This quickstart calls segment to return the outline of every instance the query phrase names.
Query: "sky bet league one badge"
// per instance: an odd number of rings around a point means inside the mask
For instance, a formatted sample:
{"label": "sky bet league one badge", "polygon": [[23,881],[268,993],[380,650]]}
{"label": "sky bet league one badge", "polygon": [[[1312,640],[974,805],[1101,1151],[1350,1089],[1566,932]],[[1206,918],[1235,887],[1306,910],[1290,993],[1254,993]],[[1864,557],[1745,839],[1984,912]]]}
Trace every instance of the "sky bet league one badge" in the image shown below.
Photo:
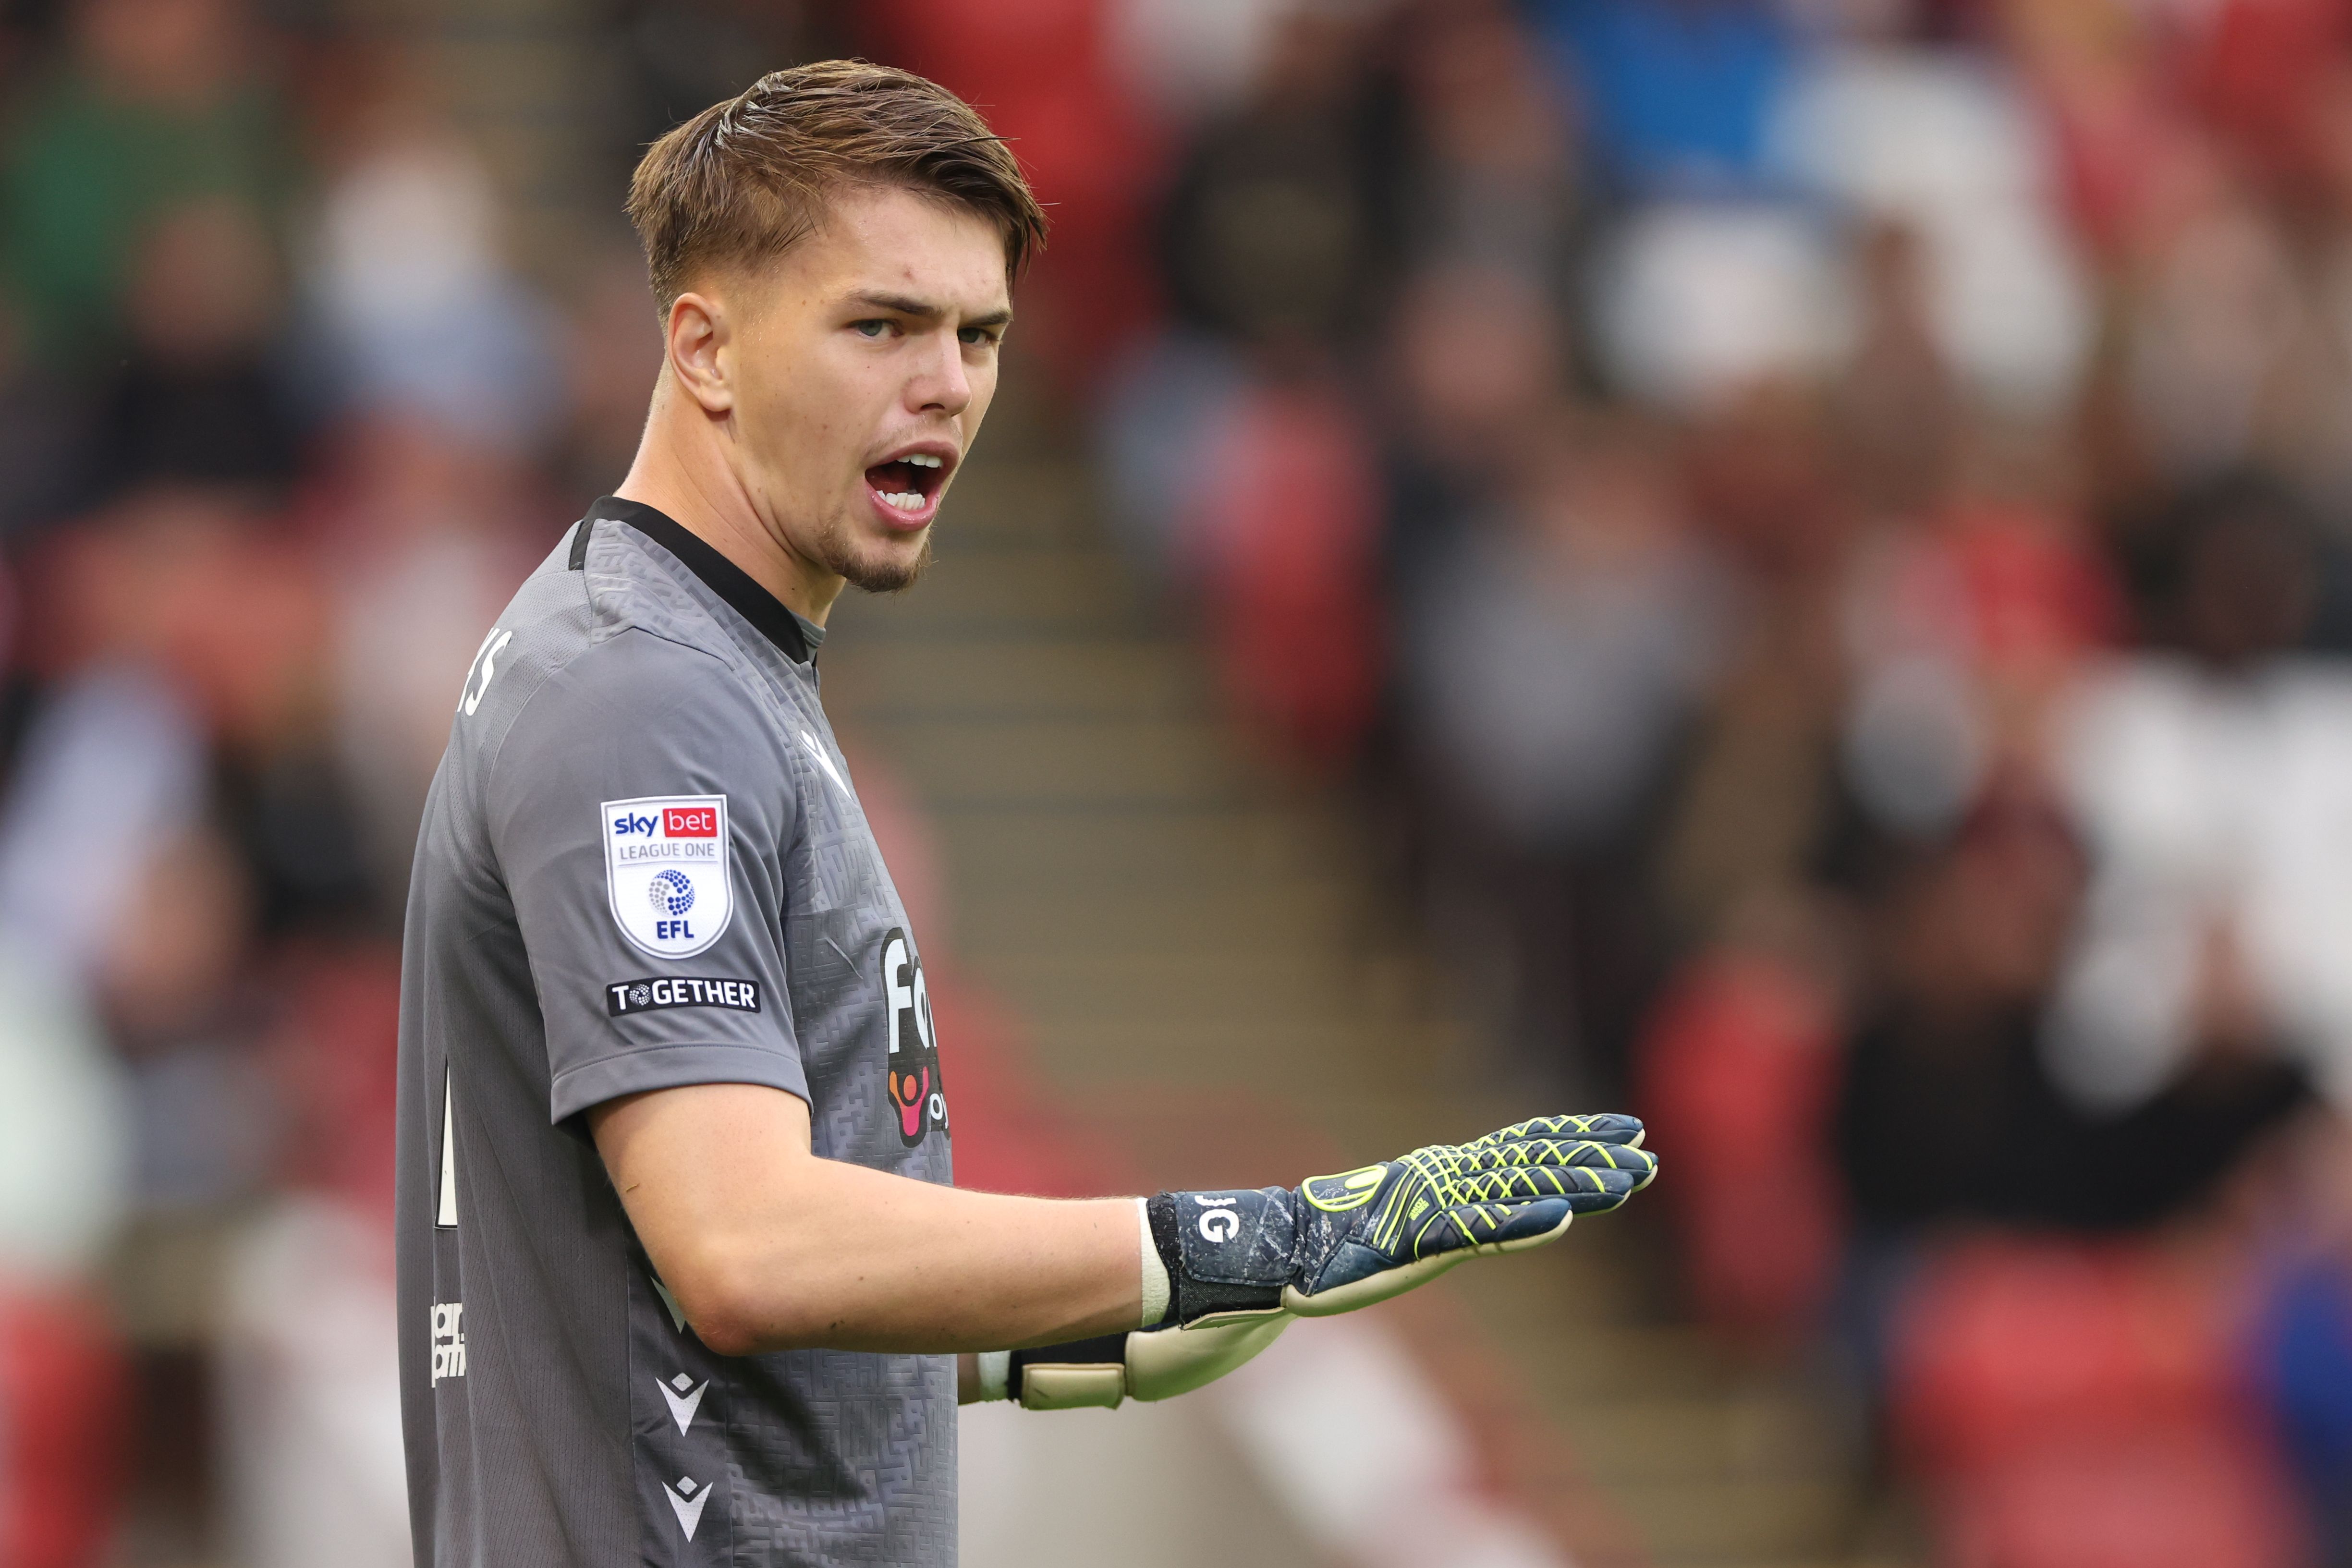
{"label": "sky bet league one badge", "polygon": [[887,1077],[889,1104],[904,1144],[913,1147],[933,1128],[948,1134],[948,1115],[940,1077],[936,1036],[926,981],[919,963],[903,929],[892,927],[882,945],[883,988],[887,1009]]}
{"label": "sky bet league one badge", "polygon": [[708,949],[725,930],[733,913],[725,795],[682,797],[654,797],[602,803],[609,904],[624,934],[632,944],[653,957],[687,958]]}

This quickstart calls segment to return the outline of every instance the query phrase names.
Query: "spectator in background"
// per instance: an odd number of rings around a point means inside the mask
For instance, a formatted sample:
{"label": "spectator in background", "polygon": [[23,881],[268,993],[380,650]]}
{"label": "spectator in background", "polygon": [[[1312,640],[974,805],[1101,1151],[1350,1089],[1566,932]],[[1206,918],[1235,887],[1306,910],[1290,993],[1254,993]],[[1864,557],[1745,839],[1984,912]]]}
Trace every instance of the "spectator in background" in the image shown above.
{"label": "spectator in background", "polygon": [[1622,1082],[1624,1054],[1660,956],[1644,868],[1655,829],[1654,803],[1723,650],[1730,608],[1718,569],[1689,530],[1659,435],[1633,418],[1562,415],[1528,428],[1526,443],[1507,458],[1511,481],[1500,508],[1465,535],[1452,559],[1405,589],[1407,700],[1427,747],[1434,792],[1503,907],[1502,961],[1516,1061],[1566,1083],[1601,1092]]}
{"label": "spectator in background", "polygon": [[1851,1045],[1835,1136],[1853,1211],[1875,1248],[1958,1220],[1987,1220],[2035,1228],[2113,1229],[2150,1225],[2204,1196],[2216,1177],[2303,1098],[2300,1075],[2253,1052],[2259,1042],[2223,1031],[2239,1021],[2216,1019],[2198,1069],[2123,1118],[2084,1112],[2053,1082],[2039,1051],[2038,1024],[2076,920],[2084,884],[2084,862],[2063,821],[2026,789],[1996,788],[1951,839],[1893,871],[1876,981]]}
{"label": "spectator in background", "polygon": [[67,51],[21,66],[0,119],[0,530],[13,531],[91,504],[134,469],[150,472],[194,464],[214,476],[278,478],[288,468],[283,408],[262,373],[282,214],[299,181],[299,162],[268,61],[236,0],[86,0],[66,13]]}
{"label": "spectator in background", "polygon": [[1116,366],[1102,434],[1119,528],[1139,565],[1186,596],[1202,589],[1195,574],[1220,549],[1193,536],[1231,507],[1233,497],[1208,494],[1203,457],[1241,430],[1235,413],[1273,387],[1300,388],[1334,378],[1376,302],[1380,225],[1364,90],[1353,69],[1361,27],[1316,7],[1271,17],[1243,91],[1194,127],[1159,211],[1156,256],[1171,318]]}
{"label": "spectator in background", "polygon": [[128,353],[101,386],[88,438],[81,496],[99,498],[146,485],[180,481],[283,489],[296,472],[297,432],[277,339],[278,297],[278,259],[270,238],[248,211],[217,201],[168,210],[156,217],[134,250],[125,308]]}
{"label": "spectator in background", "polygon": [[379,929],[392,930],[405,889],[421,807],[446,742],[457,685],[509,591],[545,547],[529,529],[538,495],[531,476],[512,450],[425,411],[374,410],[344,422],[310,499],[309,519],[318,537],[331,612],[332,646],[327,651],[331,731],[316,763],[347,784],[358,862],[374,901],[371,913]]}
{"label": "spectator in background", "polygon": [[1391,308],[1381,384],[1387,497],[1384,549],[1391,600],[1401,602],[1416,582],[1457,553],[1472,517],[1498,507],[1535,448],[1558,435],[1556,410],[1566,383],[1566,329],[1554,302],[1534,275],[1523,270],[1450,256],[1421,269],[1403,286]]}
{"label": "spectator in background", "polygon": [[1390,153],[1388,221],[1397,231],[1408,267],[1465,262],[1536,279],[1553,301],[1568,299],[1574,287],[1574,242],[1580,213],[1578,146],[1560,85],[1527,49],[1517,19],[1499,0],[1436,0],[1405,7],[1389,39],[1387,53],[1396,78],[1402,133]]}
{"label": "spectator in background", "polygon": [[483,444],[515,453],[531,451],[547,439],[559,413],[562,379],[554,320],[545,302],[518,280],[503,256],[498,197],[484,165],[428,111],[411,85],[391,76],[371,84],[350,110],[308,242],[305,328],[323,362],[312,366],[332,412],[340,415],[389,409],[421,413]]}
{"label": "spectator in background", "polygon": [[1365,135],[1367,102],[1355,66],[1361,28],[1318,7],[1302,7],[1283,21],[1247,99],[1200,129],[1178,169],[1163,211],[1161,248],[1171,303],[1180,319],[1239,342],[1265,345],[1299,342],[1328,350],[1368,324],[1392,240],[1376,204],[1379,184]]}
{"label": "spectator in background", "polygon": [[1842,623],[1852,569],[1856,519],[1836,467],[1821,400],[1797,382],[1760,383],[1685,434],[1679,477],[1702,530],[1732,571],[1741,612],[1723,656],[1721,674],[1697,715],[1678,777],[1671,781],[1654,873],[1675,941],[1703,945],[1745,919],[1742,912],[1758,904],[1803,909],[1839,809],[1836,739],[1850,673]]}
{"label": "spectator in background", "polygon": [[263,49],[237,0],[82,0],[71,9],[73,51],[20,105],[0,147],[0,274],[34,360],[69,374],[98,361],[91,345],[120,340],[138,245],[157,216],[185,204],[213,202],[237,207],[268,226],[293,192],[299,165]]}
{"label": "spectator in background", "polygon": [[1932,262],[1923,235],[1901,220],[1883,219],[1866,223],[1855,245],[1859,327],[1855,349],[1834,383],[1832,400],[1838,450],[1834,457],[1852,488],[1853,501],[1874,524],[1894,523],[1925,515],[1943,496],[1951,475],[1963,399],[1934,324],[1927,276]]}
{"label": "spectator in background", "polygon": [[2052,1072],[2081,1105],[2111,1113],[2143,1103],[2196,1069],[2202,1043],[2218,1036],[2249,1049],[2270,1044],[2304,1065],[2325,1093],[2340,1105],[2352,1085],[2352,671],[2294,652],[2308,623],[2315,592],[2314,539],[2303,510],[2273,483],[2243,476],[2219,481],[2183,498],[2147,565],[2159,649],[2125,657],[2090,681],[2062,716],[2057,774],[2091,858],[2086,905],[2049,1021],[2046,1044]]}

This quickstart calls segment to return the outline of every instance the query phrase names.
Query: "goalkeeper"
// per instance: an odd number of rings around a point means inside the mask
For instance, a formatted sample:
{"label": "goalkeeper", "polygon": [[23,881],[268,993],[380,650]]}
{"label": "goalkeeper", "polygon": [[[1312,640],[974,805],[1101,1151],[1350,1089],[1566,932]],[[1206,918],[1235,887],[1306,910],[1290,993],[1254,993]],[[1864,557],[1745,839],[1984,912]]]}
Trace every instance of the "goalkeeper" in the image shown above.
{"label": "goalkeeper", "polygon": [[779,71],[661,138],[635,173],[629,211],[646,244],[665,349],[638,455],[614,494],[591,503],[482,635],[422,818],[404,945],[396,1233],[403,1409],[413,1538],[420,1568],[665,1568],[867,1563],[945,1568],[956,1559],[957,1399],[1001,1396],[1036,1408],[1167,1396],[1230,1370],[1293,1319],[1362,1306],[1471,1257],[1538,1245],[1641,1186],[1654,1169],[1629,1118],[1556,1116],[1285,1188],[1073,1202],[960,1192],[920,949],[826,720],[815,664],[830,609],[845,587],[890,592],[922,572],[935,517],[989,407],[1015,277],[1044,224],[1015,162],[966,104],[920,78],[853,61]]}

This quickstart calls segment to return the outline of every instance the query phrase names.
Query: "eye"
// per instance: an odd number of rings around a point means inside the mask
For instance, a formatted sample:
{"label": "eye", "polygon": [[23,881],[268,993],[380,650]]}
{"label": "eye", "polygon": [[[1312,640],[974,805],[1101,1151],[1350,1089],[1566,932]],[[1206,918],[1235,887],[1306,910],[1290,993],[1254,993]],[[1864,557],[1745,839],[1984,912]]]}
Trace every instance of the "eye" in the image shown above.
{"label": "eye", "polygon": [[891,329],[892,323],[885,319],[866,319],[851,323],[851,329],[862,336],[871,340],[879,340]]}
{"label": "eye", "polygon": [[1001,334],[1000,329],[976,327],[968,327],[958,329],[958,340],[966,346],[978,346],[996,343]]}

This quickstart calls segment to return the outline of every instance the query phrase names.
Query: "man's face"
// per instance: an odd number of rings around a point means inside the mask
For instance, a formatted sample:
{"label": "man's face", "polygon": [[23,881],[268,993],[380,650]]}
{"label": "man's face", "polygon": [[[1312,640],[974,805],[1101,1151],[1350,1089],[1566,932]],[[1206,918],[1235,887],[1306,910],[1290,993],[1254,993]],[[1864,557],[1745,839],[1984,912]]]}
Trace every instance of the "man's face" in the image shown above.
{"label": "man's face", "polygon": [[735,398],[730,426],[738,469],[769,532],[793,555],[869,591],[890,591],[908,585],[929,559],[929,528],[955,472],[975,436],[995,388],[1000,339],[1010,319],[1003,239],[987,219],[900,188],[847,189],[831,199],[825,223],[772,267],[729,288],[736,325],[727,350]]}

